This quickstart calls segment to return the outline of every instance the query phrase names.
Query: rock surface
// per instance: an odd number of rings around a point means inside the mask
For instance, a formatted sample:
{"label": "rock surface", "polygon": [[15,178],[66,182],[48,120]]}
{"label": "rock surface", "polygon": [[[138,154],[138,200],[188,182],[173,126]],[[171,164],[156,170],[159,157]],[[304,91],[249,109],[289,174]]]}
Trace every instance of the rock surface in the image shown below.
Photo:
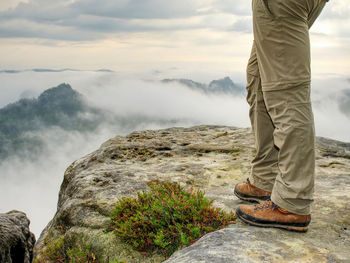
{"label": "rock surface", "polygon": [[[135,251],[115,238],[114,233],[104,233],[103,229],[109,224],[109,213],[119,198],[126,196],[135,196],[137,191],[148,189],[146,182],[155,178],[177,182],[186,187],[194,186],[205,191],[207,197],[215,200],[213,204],[228,211],[233,210],[241,202],[233,194],[234,185],[246,178],[250,170],[250,162],[254,153],[254,140],[250,129],[211,125],[201,125],[188,128],[176,127],[158,130],[135,131],[126,136],[117,136],[102,144],[99,149],[72,163],[67,169],[61,186],[56,214],[43,231],[35,247],[35,257],[39,258],[46,246],[45,240],[62,235],[74,240],[91,242],[94,251],[101,262],[109,262],[116,258],[129,262],[161,262],[166,259],[159,255],[147,257]],[[350,144],[335,141],[323,138],[317,138],[317,156],[315,200],[310,230],[304,234],[289,232],[277,229],[267,229],[248,226],[238,221],[224,229],[207,234],[192,245],[173,254],[166,262],[317,262],[350,262]]]}
{"label": "rock surface", "polygon": [[20,262],[27,263],[31,263],[33,258],[33,249],[35,241],[35,237],[33,233],[30,232],[29,227],[30,222],[25,213],[17,210],[12,210],[6,213],[0,213],[0,263],[16,263]]}

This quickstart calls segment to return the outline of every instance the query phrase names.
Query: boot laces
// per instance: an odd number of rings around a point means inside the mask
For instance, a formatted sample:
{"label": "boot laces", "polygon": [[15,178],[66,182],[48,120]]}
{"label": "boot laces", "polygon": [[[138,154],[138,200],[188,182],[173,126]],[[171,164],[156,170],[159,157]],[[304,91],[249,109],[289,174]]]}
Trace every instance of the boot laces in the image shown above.
{"label": "boot laces", "polygon": [[259,209],[262,211],[265,209],[269,210],[270,209],[272,210],[279,207],[274,203],[273,203],[271,199],[269,199],[264,202],[260,203],[256,205],[255,206],[254,211],[258,211],[256,210]]}

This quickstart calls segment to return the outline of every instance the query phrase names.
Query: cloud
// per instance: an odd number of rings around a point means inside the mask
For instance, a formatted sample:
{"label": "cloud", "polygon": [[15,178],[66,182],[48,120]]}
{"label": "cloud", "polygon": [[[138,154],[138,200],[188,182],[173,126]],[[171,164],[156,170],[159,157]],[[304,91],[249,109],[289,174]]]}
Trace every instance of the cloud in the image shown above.
{"label": "cloud", "polygon": [[17,20],[6,20],[1,22],[0,27],[0,37],[7,38],[14,38],[18,37],[25,38],[39,38],[59,40],[68,40],[72,41],[77,40],[92,40],[102,38],[103,34],[96,32],[91,31],[87,32],[80,28],[80,29],[73,27],[63,26],[52,24],[48,24],[40,23],[28,20]]}
{"label": "cloud", "polygon": [[50,1],[42,0],[30,0],[27,2],[20,2],[16,7],[0,12],[0,18],[5,20],[12,19],[24,19],[26,20],[47,23],[59,22],[67,18],[76,17],[80,12],[71,8],[71,1],[67,0]]}
{"label": "cloud", "polygon": [[252,28],[252,24],[251,17],[243,17],[234,22],[234,23],[229,29],[230,31],[234,31],[246,33],[252,33],[253,29]]}
{"label": "cloud", "polygon": [[330,77],[324,76],[313,79],[311,91],[312,91],[312,95],[311,95],[315,120],[316,133],[317,135],[331,138],[343,141],[350,142],[350,138],[349,134],[350,128],[349,115],[342,111],[341,107],[346,95],[345,90],[349,90],[350,85],[349,84],[346,77],[342,76],[334,76]]}
{"label": "cloud", "polygon": [[[198,124],[211,124],[220,123],[238,126],[248,126],[247,114],[248,108],[246,102],[242,99],[224,95],[214,95],[208,96],[178,84],[170,85],[164,85],[157,81],[146,81],[123,77],[116,73],[108,73],[82,72],[74,72],[76,85],[71,87],[86,95],[92,105],[102,107],[118,116],[124,117],[126,121],[121,125],[112,125],[107,122],[94,132],[88,133],[69,132],[59,128],[43,128],[39,131],[28,135],[39,138],[45,142],[47,151],[34,162],[30,162],[24,158],[20,159],[15,157],[0,164],[0,204],[1,212],[17,209],[26,212],[31,222],[30,227],[38,239],[39,234],[55,213],[59,188],[63,178],[64,170],[75,160],[96,149],[106,140],[117,135],[124,135],[134,130],[155,129],[177,126],[189,127]],[[48,89],[51,85],[44,81],[29,83],[33,79],[39,80],[33,74],[39,74],[44,76],[42,80],[49,79],[58,83],[62,80],[63,76],[69,76],[72,72],[45,73],[31,72],[16,73],[19,77],[23,74],[21,82],[16,85],[22,88],[30,86],[46,85]],[[16,78],[9,81],[16,82],[20,78]],[[0,90],[2,95],[6,94],[5,90]],[[3,73],[0,78],[7,77]],[[9,82],[7,86],[15,86]],[[24,91],[17,88],[18,93]],[[246,114],[241,113],[246,110]]]}
{"label": "cloud", "polygon": [[344,89],[342,93],[342,95],[339,99],[339,107],[342,112],[350,119],[350,89]]}
{"label": "cloud", "polygon": [[0,212],[6,212],[15,209],[23,211],[26,213],[31,222],[30,229],[35,235],[38,238],[42,230],[53,216],[56,211],[58,192],[63,179],[63,175],[66,168],[75,160],[95,150],[106,140],[116,135],[120,131],[109,129],[103,127],[94,133],[84,134],[73,132],[68,132],[58,128],[43,128],[41,131],[27,136],[35,136],[41,139],[47,148],[45,154],[40,155],[36,161],[29,161],[29,159],[13,157],[0,164],[1,173],[0,177],[1,181],[0,190]]}
{"label": "cloud", "polygon": [[[68,68],[61,69],[57,69],[39,68],[34,68],[36,69],[18,70],[11,70],[3,69],[5,70],[0,70],[0,73],[4,73],[11,74],[19,73],[31,71],[36,72],[48,72],[53,73],[69,71],[89,71],[89,70],[72,69]],[[97,72],[113,72],[113,70],[107,69],[99,69],[97,70],[90,70],[90,71]]]}
{"label": "cloud", "polygon": [[[0,196],[1,213],[13,209],[18,209],[26,212],[31,221],[31,230],[38,236],[40,232],[53,216],[55,212],[59,187],[63,179],[64,170],[75,160],[96,149],[106,140],[116,135],[124,135],[134,130],[163,128],[173,126],[189,127],[198,124],[219,124],[246,127],[250,126],[248,116],[248,106],[244,98],[213,94],[209,95],[194,91],[179,84],[165,85],[153,80],[143,80],[113,72],[109,73],[99,72],[71,71],[57,72],[39,72],[27,71],[16,74],[16,78],[10,78],[11,74],[0,74],[0,81],[2,85],[0,98],[11,99],[7,91],[16,92],[18,98],[24,90],[30,89],[30,97],[33,93],[38,93],[63,81],[71,83],[72,87],[88,97],[90,104],[101,107],[128,120],[125,126],[102,125],[97,132],[84,134],[73,132],[68,132],[58,128],[44,129],[31,136],[38,136],[47,143],[47,152],[36,162],[13,158],[0,166],[1,173]],[[344,95],[343,90],[349,87],[348,77],[338,77],[313,79],[312,94],[313,108],[316,125],[316,134],[344,141],[350,141],[349,133],[350,127],[349,117],[339,111],[339,98]],[[194,80],[205,82],[199,78]],[[162,73],[158,71],[157,76]]]}
{"label": "cloud", "polygon": [[14,8],[21,2],[25,2],[28,0],[2,0],[0,6],[0,11],[3,11]]}
{"label": "cloud", "polygon": [[345,18],[345,19],[350,17],[350,6],[348,1],[346,0],[332,0],[328,2],[327,2],[325,6],[320,15],[320,19],[328,19],[333,18],[340,19]]}
{"label": "cloud", "polygon": [[251,1],[243,0],[213,0],[211,4],[211,10],[212,10],[219,13],[228,13],[233,14],[239,16],[244,16],[251,15],[252,10],[251,7]]}
{"label": "cloud", "polygon": [[21,2],[14,8],[0,12],[0,37],[12,38],[17,37],[26,37],[69,40],[90,40],[107,38],[111,34],[121,32],[171,31],[210,28],[217,30],[224,30],[233,22],[224,13],[242,15],[242,6],[246,5],[243,0],[239,2],[210,0],[174,1],[150,0],[122,0],[118,1],[108,0],[79,0],[75,1],[67,0],[50,1],[42,0],[28,0],[28,2]]}
{"label": "cloud", "polygon": [[191,17],[198,14],[197,8],[201,6],[200,1],[193,0],[191,1],[175,1],[153,0],[121,0],[117,1],[111,0],[78,0],[71,5],[71,8],[81,13],[105,17],[111,17],[129,19],[137,18],[140,19],[155,19],[159,18],[164,19]]}
{"label": "cloud", "polygon": [[[154,0],[74,0],[59,0],[55,1],[39,0],[28,0],[24,2],[20,2],[14,7],[0,12],[0,37],[12,38],[17,37],[25,37],[70,40],[86,40],[105,39],[114,34],[122,32],[174,31],[179,30],[207,29],[220,30],[230,30],[247,33],[251,33],[251,2],[244,0],[193,0],[189,1],[183,0],[174,1]],[[342,29],[333,31],[338,36],[342,35],[348,28],[345,23],[350,14],[350,8],[345,0],[338,0],[328,3],[320,16],[320,20],[328,20],[337,26],[342,25]]]}

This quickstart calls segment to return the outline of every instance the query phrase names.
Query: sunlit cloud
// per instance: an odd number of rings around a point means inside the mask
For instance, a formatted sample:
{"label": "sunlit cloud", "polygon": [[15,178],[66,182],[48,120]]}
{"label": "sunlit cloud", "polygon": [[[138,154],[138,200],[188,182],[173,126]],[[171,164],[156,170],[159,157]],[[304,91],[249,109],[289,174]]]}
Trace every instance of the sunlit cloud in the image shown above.
{"label": "sunlit cloud", "polygon": [[[110,68],[114,70],[139,72],[142,68],[151,67],[155,70],[164,67],[195,68],[204,63],[208,64],[208,71],[221,71],[225,68],[237,71],[244,72],[252,41],[251,1],[242,0],[202,0],[166,2],[158,0],[147,0],[143,1],[129,0],[118,1],[106,0],[60,0],[56,1],[36,0],[17,1],[11,2],[6,0],[0,9],[0,55],[2,59],[2,69],[21,69],[30,67],[93,68],[94,64],[99,68]],[[313,54],[322,54],[322,64],[331,65],[328,70],[343,75],[349,59],[348,49],[350,38],[350,15],[349,6],[346,0],[336,0],[327,3],[319,18],[311,29],[312,40],[319,38],[314,44],[312,41]],[[317,65],[313,71],[316,74],[322,74],[328,69],[316,60],[321,58],[314,55]],[[325,59],[325,54],[337,53]],[[324,40],[317,37],[324,35]],[[36,56],[42,52],[43,56]]]}

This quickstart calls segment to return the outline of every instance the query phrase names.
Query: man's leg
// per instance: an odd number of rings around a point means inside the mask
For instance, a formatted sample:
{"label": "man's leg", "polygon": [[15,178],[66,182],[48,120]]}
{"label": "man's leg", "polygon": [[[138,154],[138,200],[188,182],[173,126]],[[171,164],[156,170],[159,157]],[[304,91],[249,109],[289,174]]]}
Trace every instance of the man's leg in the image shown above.
{"label": "man's leg", "polygon": [[[287,210],[294,213],[304,215],[310,214],[310,207],[313,200],[315,167],[315,147],[314,142],[315,138],[314,125],[314,121],[310,97],[310,83],[299,84],[280,90],[266,90],[263,92],[266,105],[276,127],[274,134],[275,142],[276,146],[280,149],[278,158],[281,174],[277,177],[271,198],[274,203]],[[297,22],[294,30],[290,30],[290,37],[285,38],[289,41],[296,42],[296,49],[291,48],[286,53],[291,56],[299,52],[303,54],[306,52],[309,58],[310,56],[308,34],[300,33],[304,28],[303,23]],[[323,9],[325,4],[325,0],[306,0],[306,9],[308,11],[306,24],[309,29]],[[294,4],[288,5],[288,3],[284,5],[278,4],[275,8],[287,7],[302,8],[301,4]],[[284,16],[295,17],[295,20],[299,21],[300,17],[292,13],[283,12]],[[309,66],[309,62],[301,60],[298,65],[305,64],[301,68]],[[273,0],[271,0],[271,11],[274,9]]]}
{"label": "man's leg", "polygon": [[259,69],[261,73],[263,95],[267,108],[275,127],[274,136],[274,143],[279,148],[278,165],[281,173],[277,177],[272,193],[272,201],[284,209],[297,214],[309,214],[313,195],[315,160],[314,145],[314,126],[310,98],[310,81],[311,77],[310,60],[309,28],[324,6],[326,0],[254,0],[255,10],[253,14],[254,36],[257,47],[257,54]]}
{"label": "man's leg", "polygon": [[248,63],[246,72],[247,74],[247,95],[246,99],[250,107],[249,112],[250,119],[255,141],[255,156],[251,163],[251,173],[247,182],[238,183],[235,187],[234,192],[237,197],[243,200],[250,201],[257,201],[266,200],[270,198],[272,190],[278,170],[277,165],[278,151],[274,144],[273,136],[274,126],[270,117],[267,111],[263,96],[256,52],[255,42],[253,44],[250,57]]}
{"label": "man's leg", "polygon": [[310,100],[310,85],[302,85],[295,87],[281,90],[263,91],[264,101],[275,125],[274,138],[275,143],[279,149],[278,160],[278,165],[281,173],[277,175],[271,197],[271,201],[267,201],[255,206],[247,205],[240,205],[236,211],[236,215],[245,222],[257,226],[265,226],[282,228],[290,230],[303,232],[307,231],[311,219],[310,212],[310,208],[314,187],[314,168],[315,160],[314,137],[314,126],[313,117]]}
{"label": "man's leg", "polygon": [[263,97],[269,114],[275,127],[274,133],[274,143],[279,149],[278,164],[281,174],[277,176],[270,201],[255,207],[241,205],[237,210],[237,215],[244,221],[257,225],[270,225],[300,231],[306,231],[311,218],[309,214],[312,200],[314,181],[314,127],[310,99],[310,59],[309,28],[324,5],[325,0],[253,0],[253,25],[259,69],[262,82]]}
{"label": "man's leg", "polygon": [[255,146],[256,152],[251,164],[252,164],[251,173],[249,178],[253,185],[271,193],[278,171],[277,162],[278,155],[278,151],[274,144],[273,134],[274,130],[274,125],[267,111],[263,96],[263,93],[261,87],[261,82],[257,60],[255,43],[253,43],[251,54],[247,68],[247,101],[250,106],[249,113],[251,124],[255,139]]}
{"label": "man's leg", "polygon": [[304,215],[310,214],[310,206],[313,200],[314,183],[315,163],[314,128],[314,121],[310,99],[310,85],[306,84],[296,87],[275,91],[264,91],[263,94],[269,112],[276,127],[274,132],[275,144],[279,148],[278,161],[278,165],[281,173],[276,178],[275,184],[272,192],[271,199],[274,203],[286,210],[293,213]]}

